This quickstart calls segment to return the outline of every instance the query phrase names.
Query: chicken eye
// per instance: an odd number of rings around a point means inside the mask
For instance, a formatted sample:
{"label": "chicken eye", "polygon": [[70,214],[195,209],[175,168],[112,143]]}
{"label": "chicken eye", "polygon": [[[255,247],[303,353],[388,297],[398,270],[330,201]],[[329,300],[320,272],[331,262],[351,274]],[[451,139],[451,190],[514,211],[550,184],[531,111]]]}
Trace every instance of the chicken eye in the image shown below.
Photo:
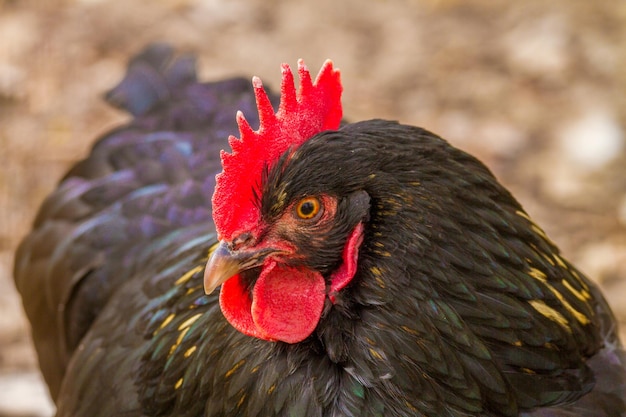
{"label": "chicken eye", "polygon": [[319,199],[315,197],[306,197],[299,201],[295,207],[295,211],[298,218],[306,220],[314,218],[321,210],[321,204]]}

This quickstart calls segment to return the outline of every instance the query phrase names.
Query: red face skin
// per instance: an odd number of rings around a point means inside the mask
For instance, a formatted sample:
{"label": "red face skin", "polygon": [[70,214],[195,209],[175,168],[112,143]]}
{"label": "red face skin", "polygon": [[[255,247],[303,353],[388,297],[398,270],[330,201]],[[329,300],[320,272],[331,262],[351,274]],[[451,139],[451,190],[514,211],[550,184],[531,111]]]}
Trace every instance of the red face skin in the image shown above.
{"label": "red face skin", "polygon": [[[240,233],[230,242],[222,242],[209,261],[205,273],[205,289],[208,294],[221,284],[220,305],[224,315],[235,328],[245,334],[266,340],[296,343],[306,339],[314,330],[319,322],[326,297],[334,303],[336,294],[350,282],[356,271],[359,246],[362,242],[363,226],[360,222],[350,234],[344,247],[341,265],[331,274],[329,286],[319,272],[303,266],[293,266],[302,256],[298,247],[291,242],[295,235],[315,236],[332,225],[332,220],[336,214],[337,200],[328,196],[319,198],[320,210],[313,218],[304,219],[299,217],[295,205],[289,206],[280,218],[271,225],[259,224],[251,230]],[[250,291],[243,282],[239,272],[260,266],[261,271]]]}

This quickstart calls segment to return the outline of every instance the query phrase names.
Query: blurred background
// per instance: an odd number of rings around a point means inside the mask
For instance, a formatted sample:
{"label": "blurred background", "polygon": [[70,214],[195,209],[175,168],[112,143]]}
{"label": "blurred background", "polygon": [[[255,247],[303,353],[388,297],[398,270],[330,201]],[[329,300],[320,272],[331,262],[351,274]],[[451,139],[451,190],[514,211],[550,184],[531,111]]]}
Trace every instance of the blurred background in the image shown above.
{"label": "blurred background", "polygon": [[282,61],[293,65],[303,57],[313,71],[328,57],[343,71],[345,117],[353,121],[371,118],[387,118],[428,128],[483,160],[560,247],[566,257],[602,286],[626,334],[626,0],[527,0],[520,2],[493,0],[329,0],[303,1],[253,0],[0,0],[0,417],[50,416],[54,411],[39,378],[28,330],[12,280],[12,257],[16,246],[27,231],[38,207],[70,164],[85,155],[95,138],[129,118],[106,105],[100,96],[122,78],[127,60],[149,42],[167,41],[183,52],[197,53],[202,80],[213,80],[233,75],[260,76],[267,85],[278,86]]}

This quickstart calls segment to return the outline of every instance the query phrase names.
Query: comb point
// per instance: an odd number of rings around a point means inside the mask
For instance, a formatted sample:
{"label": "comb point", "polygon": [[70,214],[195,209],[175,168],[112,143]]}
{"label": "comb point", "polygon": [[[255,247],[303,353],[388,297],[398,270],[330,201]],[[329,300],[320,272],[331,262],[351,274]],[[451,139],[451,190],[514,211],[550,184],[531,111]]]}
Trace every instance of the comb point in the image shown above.
{"label": "comb point", "polygon": [[252,79],[252,83],[254,90],[263,89],[263,85],[262,81],[259,77],[255,76],[253,76]]}
{"label": "comb point", "polygon": [[301,58],[298,62],[298,72],[300,79],[300,96],[304,96],[309,94],[313,87],[312,79],[309,71],[307,67]]}
{"label": "comb point", "polygon": [[283,64],[281,67],[282,74],[281,85],[281,99],[279,112],[281,115],[288,112],[295,110],[297,106],[297,94],[296,89],[294,83],[294,79],[292,71],[288,64]]}
{"label": "comb point", "polygon": [[276,124],[276,119],[273,107],[269,98],[263,87],[262,81],[257,77],[253,77],[254,92],[259,116],[260,122],[259,132],[263,131],[268,127]]}
{"label": "comb point", "polygon": [[253,136],[254,132],[250,125],[241,111],[238,111],[236,117],[236,121],[239,128],[241,141],[238,139],[239,142],[242,142],[244,137],[248,137]]}

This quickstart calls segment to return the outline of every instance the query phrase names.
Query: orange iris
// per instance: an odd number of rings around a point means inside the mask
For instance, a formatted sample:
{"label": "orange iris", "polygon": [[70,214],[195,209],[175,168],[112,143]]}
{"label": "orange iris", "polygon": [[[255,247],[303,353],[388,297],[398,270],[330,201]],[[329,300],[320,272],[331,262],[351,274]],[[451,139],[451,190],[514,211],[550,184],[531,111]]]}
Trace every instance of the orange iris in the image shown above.
{"label": "orange iris", "polygon": [[295,210],[298,217],[305,220],[311,219],[315,217],[320,211],[321,207],[321,203],[319,199],[315,197],[305,197],[297,203]]}

